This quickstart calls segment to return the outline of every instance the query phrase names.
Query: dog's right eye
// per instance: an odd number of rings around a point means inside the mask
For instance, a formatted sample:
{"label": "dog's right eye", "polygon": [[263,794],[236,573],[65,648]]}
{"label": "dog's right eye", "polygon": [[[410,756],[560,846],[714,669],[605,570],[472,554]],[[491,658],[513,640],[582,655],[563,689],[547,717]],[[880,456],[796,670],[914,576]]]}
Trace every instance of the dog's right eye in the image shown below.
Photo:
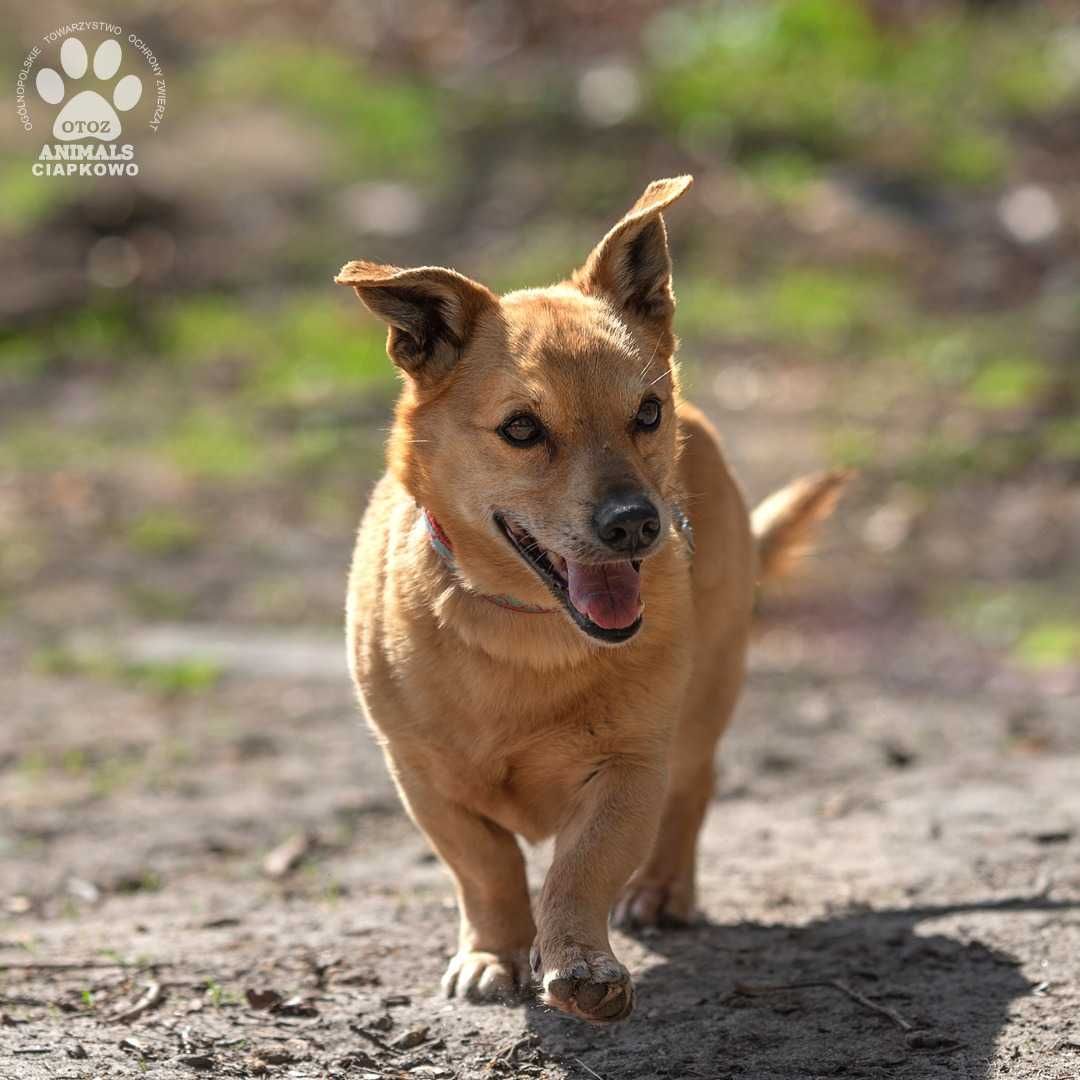
{"label": "dog's right eye", "polygon": [[512,415],[498,429],[499,434],[509,443],[518,447],[525,447],[533,445],[541,440],[545,434],[545,429],[537,418],[526,413]]}

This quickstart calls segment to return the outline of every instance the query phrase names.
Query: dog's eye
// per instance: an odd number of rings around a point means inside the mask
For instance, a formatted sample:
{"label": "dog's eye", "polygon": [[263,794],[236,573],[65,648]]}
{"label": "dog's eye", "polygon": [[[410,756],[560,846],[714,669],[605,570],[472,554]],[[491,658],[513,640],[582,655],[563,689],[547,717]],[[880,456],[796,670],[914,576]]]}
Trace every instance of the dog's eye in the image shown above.
{"label": "dog's eye", "polygon": [[541,440],[546,432],[538,419],[526,413],[512,415],[498,429],[499,434],[508,442],[519,447],[531,446]]}
{"label": "dog's eye", "polygon": [[655,430],[659,425],[662,415],[661,402],[654,397],[649,397],[642,402],[635,417],[635,425],[642,430]]}

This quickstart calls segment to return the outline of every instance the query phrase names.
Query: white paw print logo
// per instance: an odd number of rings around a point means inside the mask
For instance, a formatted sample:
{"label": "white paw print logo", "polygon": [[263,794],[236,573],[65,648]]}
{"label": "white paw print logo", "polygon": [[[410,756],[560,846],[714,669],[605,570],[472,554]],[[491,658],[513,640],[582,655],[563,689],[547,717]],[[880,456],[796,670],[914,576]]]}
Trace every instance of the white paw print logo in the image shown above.
{"label": "white paw print logo", "polygon": [[[114,141],[122,133],[118,111],[127,112],[137,104],[142,94],[142,82],[137,76],[130,74],[121,78],[113,89],[111,105],[97,90],[82,90],[68,101],[57,116],[53,126],[53,137],[63,142],[90,137],[105,142]],[[79,39],[70,36],[63,42],[60,52],[61,68],[70,79],[77,80],[84,76],[88,67],[88,51]],[[100,81],[111,80],[119,68],[122,58],[121,46],[116,40],[108,39],[99,44],[93,59],[93,72]],[[65,98],[65,84],[59,73],[51,68],[43,68],[38,73],[35,80],[38,93],[45,102],[52,105],[59,104]]]}

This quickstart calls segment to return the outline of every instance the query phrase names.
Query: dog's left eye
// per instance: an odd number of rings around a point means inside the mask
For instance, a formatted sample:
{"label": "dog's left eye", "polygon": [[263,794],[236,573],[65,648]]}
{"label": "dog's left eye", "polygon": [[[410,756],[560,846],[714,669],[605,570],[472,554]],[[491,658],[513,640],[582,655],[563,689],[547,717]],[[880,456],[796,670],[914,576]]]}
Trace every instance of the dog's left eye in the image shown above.
{"label": "dog's left eye", "polygon": [[661,404],[658,399],[651,397],[642,402],[635,417],[635,425],[642,430],[655,430],[659,425],[662,414]]}
{"label": "dog's left eye", "polygon": [[509,417],[498,429],[500,435],[508,442],[515,446],[524,447],[530,446],[541,440],[545,433],[543,426],[537,418],[527,413],[522,413]]}

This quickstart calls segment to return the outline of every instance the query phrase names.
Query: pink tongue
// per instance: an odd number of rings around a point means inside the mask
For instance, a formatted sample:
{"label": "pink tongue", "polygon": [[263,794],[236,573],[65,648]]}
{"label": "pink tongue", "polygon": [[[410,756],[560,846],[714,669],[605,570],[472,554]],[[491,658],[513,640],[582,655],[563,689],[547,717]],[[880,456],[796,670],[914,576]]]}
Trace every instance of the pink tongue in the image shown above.
{"label": "pink tongue", "polygon": [[566,559],[570,601],[576,609],[603,629],[620,629],[630,626],[640,615],[640,576],[629,561],[597,565],[584,565]]}

